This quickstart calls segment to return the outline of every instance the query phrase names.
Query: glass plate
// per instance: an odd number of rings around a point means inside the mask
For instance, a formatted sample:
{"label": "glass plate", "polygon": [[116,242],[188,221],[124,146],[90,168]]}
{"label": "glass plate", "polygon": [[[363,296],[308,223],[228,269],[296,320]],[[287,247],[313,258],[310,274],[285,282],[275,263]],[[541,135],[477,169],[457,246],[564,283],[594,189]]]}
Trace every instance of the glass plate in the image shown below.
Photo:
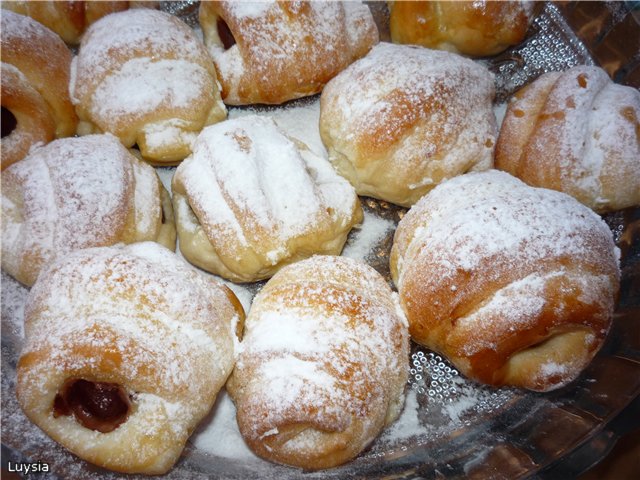
{"label": "glass plate", "polygon": [[[268,463],[254,456],[245,446],[235,423],[233,404],[223,390],[212,411],[190,439],[179,462],[163,479],[223,479],[271,478],[275,479],[398,478],[519,478],[539,474],[582,447],[595,463],[607,448],[591,448],[591,442],[604,434],[612,440],[611,421],[640,394],[640,208],[610,214],[605,217],[622,252],[622,281],[619,303],[611,331],[603,348],[579,379],[565,388],[543,395],[516,389],[486,387],[464,379],[444,358],[413,344],[406,407],[400,419],[381,434],[361,456],[341,467],[319,472],[309,472]],[[40,462],[41,478],[82,479],[123,477],[83,462],[47,437],[24,416],[15,400],[15,368],[22,341],[22,317],[27,290],[2,271],[2,463],[5,474],[12,462]],[[573,32],[556,6],[546,3],[535,20],[526,42],[500,55],[483,61],[497,76],[497,117],[505,111],[501,104],[516,90],[545,71],[565,69],[576,64],[595,64],[588,50]],[[343,255],[364,259],[390,281],[388,260],[394,229],[406,210],[375,199],[361,198],[366,217],[362,228],[351,233]],[[318,96],[277,107],[230,108],[230,117],[254,113],[273,116],[285,132],[304,141],[318,153],[325,153],[317,130],[305,127],[317,124]],[[193,22],[194,2],[161,2],[162,8]],[[229,284],[247,309],[263,282],[241,286]],[[386,3],[374,2],[370,5],[385,39]],[[175,169],[159,167],[158,173],[167,187]]]}

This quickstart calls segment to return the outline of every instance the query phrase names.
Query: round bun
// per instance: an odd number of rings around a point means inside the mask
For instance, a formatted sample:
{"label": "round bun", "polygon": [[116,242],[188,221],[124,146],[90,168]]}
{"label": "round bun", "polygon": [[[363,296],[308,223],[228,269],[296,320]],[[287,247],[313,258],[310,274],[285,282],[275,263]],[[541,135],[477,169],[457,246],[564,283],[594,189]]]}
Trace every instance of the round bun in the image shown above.
{"label": "round bun", "polygon": [[494,91],[494,77],[487,69],[472,61],[455,54],[416,47],[380,43],[364,58],[357,61],[327,84],[321,96],[320,132],[331,161],[341,175],[348,179],[359,194],[386,200],[399,205],[410,206],[441,181],[468,171],[484,170],[492,167],[497,128],[492,106]]}
{"label": "round bun", "polygon": [[218,1],[200,3],[200,21],[207,46],[215,62],[222,86],[222,96],[226,104],[237,105],[258,103],[276,104],[320,92],[325,83],[355,60],[365,55],[378,40],[378,31],[368,7],[358,2],[251,2]]}
{"label": "round bun", "polygon": [[600,217],[568,195],[551,190],[530,187],[505,172],[492,171],[467,174],[443,183],[418,202],[402,219],[395,234],[391,255],[391,272],[408,319],[413,340],[445,356],[465,375],[480,382],[497,386],[511,385],[538,391],[547,391],[566,385],[580,374],[602,345],[611,323],[619,284],[618,250],[614,244],[611,231]]}
{"label": "round bun", "polygon": [[154,164],[176,164],[190,153],[193,142],[202,127],[226,119],[226,110],[221,100],[214,66],[204,46],[192,30],[181,19],[166,13],[149,9],[132,9],[105,16],[90,27],[83,37],[78,56],[74,58],[71,69],[72,75],[70,86],[71,95],[81,121],[78,130],[80,134],[106,132],[114,133],[127,148],[137,144],[144,158]]}
{"label": "round bun", "polygon": [[407,381],[409,344],[406,322],[397,304],[397,298],[380,274],[364,263],[343,257],[316,256],[281,269],[254,299],[246,325],[246,332],[234,371],[227,387],[235,403],[240,431],[248,446],[261,457],[274,462],[310,469],[329,468],[353,459],[388,425],[398,417],[404,405],[404,389]]}
{"label": "round bun", "polygon": [[47,143],[56,138],[71,136],[76,133],[77,117],[68,93],[69,75],[72,53],[58,35],[29,17],[6,10],[2,10],[1,21],[1,48],[2,52],[1,75],[2,130],[1,151],[1,164],[3,169],[25,157],[32,145],[40,143]]}
{"label": "round bun", "polygon": [[43,147],[33,149],[27,158],[5,170],[2,175],[2,268],[25,285],[32,285],[43,267],[60,256],[77,249],[148,240],[155,240],[174,250],[176,234],[170,198],[153,168],[136,158],[110,134],[56,140]]}
{"label": "round bun", "polygon": [[508,105],[496,149],[496,167],[518,177],[529,185],[548,188],[565,192],[599,213],[640,205],[640,91],[634,88],[613,83],[604,70],[591,66],[578,66],[563,72],[551,72],[542,75],[531,84],[516,93]]}
{"label": "round bun", "polygon": [[355,191],[346,181],[336,174],[327,161],[313,153],[302,142],[286,137],[271,118],[250,115],[231,120],[206,128],[199,136],[194,147],[194,153],[179,166],[173,178],[172,186],[180,248],[185,258],[199,267],[234,281],[247,282],[268,278],[282,266],[315,254],[339,254],[352,227],[362,221],[363,213]]}
{"label": "round bun", "polygon": [[390,5],[390,30],[391,38],[394,43],[419,45],[430,48],[449,51],[475,57],[495,55],[523,41],[533,16],[534,1],[392,1]]}
{"label": "round bun", "polygon": [[129,473],[162,474],[173,466],[194,428],[209,411],[234,365],[234,329],[244,318],[238,301],[228,288],[189,267],[177,255],[152,241],[132,245],[86,249],[68,255],[45,270],[31,291],[25,309],[26,340],[17,367],[17,396],[24,413],[49,436],[83,459],[108,469]]}

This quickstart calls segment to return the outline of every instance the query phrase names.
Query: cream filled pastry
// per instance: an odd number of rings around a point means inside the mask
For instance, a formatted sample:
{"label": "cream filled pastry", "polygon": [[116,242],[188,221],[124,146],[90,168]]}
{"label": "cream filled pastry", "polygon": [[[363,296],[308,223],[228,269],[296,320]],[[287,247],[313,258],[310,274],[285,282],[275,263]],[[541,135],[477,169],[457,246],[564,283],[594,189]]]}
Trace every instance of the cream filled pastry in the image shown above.
{"label": "cream filled pastry", "polygon": [[638,89],[613,83],[604,70],[593,66],[578,66],[563,72],[551,72],[541,75],[531,84],[517,92],[508,105],[496,148],[496,167],[518,177],[529,185],[554,189],[567,193],[599,213],[640,205],[640,93]]}
{"label": "cream filled pastry", "polygon": [[330,468],[354,458],[388,425],[398,417],[404,405],[404,389],[407,381],[409,345],[406,321],[397,303],[397,298],[381,275],[366,264],[345,257],[315,256],[282,269],[267,283],[254,300],[246,324],[246,331],[235,368],[227,387],[236,405],[239,428],[249,447],[260,456],[271,461],[311,469]]}
{"label": "cream filled pastry", "polygon": [[365,55],[378,41],[378,32],[369,8],[358,1],[341,2],[273,1],[249,2],[217,1],[213,2],[201,2],[199,17],[206,44],[215,62],[222,86],[222,97],[226,104],[237,105],[258,103],[279,104],[289,100],[318,93],[329,80],[355,60]]}
{"label": "cream filled pastry", "polygon": [[469,171],[485,170],[492,167],[497,128],[492,106],[494,94],[493,75],[484,67],[456,54],[417,47],[380,43],[365,57],[357,61],[328,83],[321,95],[320,132],[331,161],[341,175],[348,179],[360,195],[366,195],[409,207],[441,181]]}
{"label": "cream filled pastry", "polygon": [[46,146],[33,149],[28,157],[5,170],[2,175],[2,268],[19,281],[29,286],[34,283],[41,269],[56,258],[71,251],[89,247],[153,240],[175,250],[176,235],[171,200],[153,168],[136,158],[109,134],[55,140]]}
{"label": "cream filled pastry", "polygon": [[179,245],[184,256],[192,263],[206,270],[234,281],[248,282],[267,278],[283,266],[314,254],[339,254],[352,227],[362,221],[363,213],[355,191],[347,182],[335,173],[328,162],[311,151],[300,141],[287,137],[270,118],[250,115],[221,123],[204,129],[195,144],[193,153],[177,169],[172,182],[174,210],[176,214]]}
{"label": "cream filled pastry", "polygon": [[203,44],[183,21],[167,13],[149,9],[134,9],[108,15],[93,24],[83,36],[78,55],[72,62],[70,92],[81,121],[78,130],[80,134],[103,132],[114,133],[127,148],[137,144],[144,158],[154,164],[176,164],[190,153],[193,142],[202,127],[226,119],[226,110],[221,100],[214,66]]}
{"label": "cream filled pastry", "polygon": [[492,171],[466,174],[443,183],[418,202],[402,219],[395,234],[390,261],[392,275],[408,318],[412,339],[445,356],[464,374],[472,379],[496,386],[511,385],[538,391],[546,391],[562,387],[577,377],[600,349],[611,325],[619,284],[619,253],[607,224],[596,214],[568,195],[551,190],[530,187],[508,173]]}
{"label": "cream filled pastry", "polygon": [[153,242],[144,242],[131,245],[85,249],[61,258],[45,270],[30,292],[25,310],[25,342],[17,368],[17,398],[25,414],[49,436],[83,459],[108,469],[129,473],[161,474],[169,470],[177,460],[194,428],[209,411],[234,365],[235,332],[244,315],[238,300],[228,288],[190,267],[171,251]]}

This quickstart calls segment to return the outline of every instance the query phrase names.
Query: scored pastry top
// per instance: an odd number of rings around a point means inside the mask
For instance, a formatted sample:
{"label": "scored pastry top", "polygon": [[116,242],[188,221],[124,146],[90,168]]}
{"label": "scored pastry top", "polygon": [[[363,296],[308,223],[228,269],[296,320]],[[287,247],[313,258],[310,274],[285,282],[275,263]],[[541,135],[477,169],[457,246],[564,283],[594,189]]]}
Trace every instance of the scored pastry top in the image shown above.
{"label": "scored pastry top", "polygon": [[405,317],[384,278],[368,265],[345,257],[315,256],[283,268],[267,283],[254,300],[246,325],[246,334],[241,345],[237,364],[228,386],[238,408],[238,422],[244,438],[257,453],[268,459],[305,468],[326,468],[344,462],[361,451],[382,428],[396,419],[404,405],[404,387],[407,379],[408,335]]}
{"label": "scored pastry top", "polygon": [[621,209],[640,204],[640,92],[635,88],[614,83],[602,68],[591,66],[577,66],[563,72],[550,72],[542,75],[529,85],[516,93],[508,105],[496,150],[496,166],[520,178],[530,185],[558,190],[569,194],[599,213]]}
{"label": "scored pastry top", "polygon": [[32,284],[43,265],[64,253],[83,248],[145,239],[155,240],[162,226],[161,184],[153,168],[138,160],[110,134],[60,139],[32,150],[28,157],[5,170],[2,176],[2,266],[21,281]]}
{"label": "scored pastry top", "polygon": [[[250,115],[218,124],[203,130],[194,146],[194,152],[178,167],[173,180],[174,202],[179,221],[179,229],[192,233],[201,228],[222,262],[237,275],[251,275],[258,272],[246,271],[248,259],[259,257],[260,267],[269,267],[288,260],[299,251],[306,252],[306,257],[316,251],[322,252],[327,246],[340,251],[348,232],[362,217],[359,201],[352,187],[335,173],[328,162],[311,151],[302,143],[284,135],[272,119]],[[335,238],[342,238],[338,245],[334,245]],[[188,206],[183,201],[186,197]]]}

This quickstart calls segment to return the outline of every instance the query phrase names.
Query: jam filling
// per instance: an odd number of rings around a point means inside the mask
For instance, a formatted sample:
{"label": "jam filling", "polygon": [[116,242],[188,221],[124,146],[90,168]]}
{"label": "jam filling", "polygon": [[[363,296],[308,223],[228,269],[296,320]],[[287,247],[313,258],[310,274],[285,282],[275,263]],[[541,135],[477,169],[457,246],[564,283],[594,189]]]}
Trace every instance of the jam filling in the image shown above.
{"label": "jam filling", "polygon": [[217,25],[218,35],[222,43],[225,50],[227,50],[237,43],[230,29],[225,21],[218,17],[217,21]]}
{"label": "jam filling", "polygon": [[11,111],[4,107],[2,107],[1,110],[0,127],[1,125],[1,139],[9,135],[13,132],[17,126],[17,120]]}
{"label": "jam filling", "polygon": [[122,386],[114,383],[98,382],[93,382],[81,379],[68,379],[54,399],[53,409],[54,417],[74,415],[77,421],[86,428],[104,433],[111,432],[127,420],[131,407],[131,402],[129,396]]}

